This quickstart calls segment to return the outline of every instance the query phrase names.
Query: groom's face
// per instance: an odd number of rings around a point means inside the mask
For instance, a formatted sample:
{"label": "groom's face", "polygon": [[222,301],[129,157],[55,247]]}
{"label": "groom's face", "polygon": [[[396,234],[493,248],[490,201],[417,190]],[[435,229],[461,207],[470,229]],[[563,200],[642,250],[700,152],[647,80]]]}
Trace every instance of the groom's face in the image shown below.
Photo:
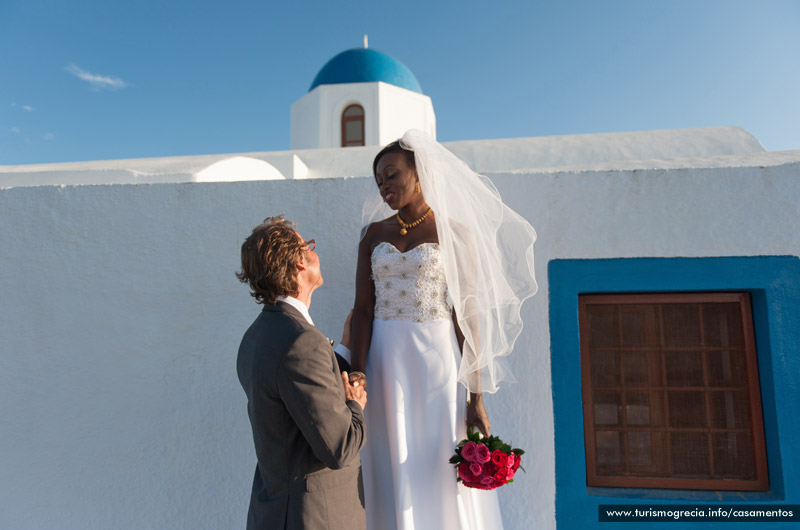
{"label": "groom's face", "polygon": [[324,280],[323,280],[319,258],[315,250],[298,234],[297,234],[304,247],[302,260],[301,262],[305,269],[300,273],[305,275],[305,278],[309,285],[314,289],[322,285]]}

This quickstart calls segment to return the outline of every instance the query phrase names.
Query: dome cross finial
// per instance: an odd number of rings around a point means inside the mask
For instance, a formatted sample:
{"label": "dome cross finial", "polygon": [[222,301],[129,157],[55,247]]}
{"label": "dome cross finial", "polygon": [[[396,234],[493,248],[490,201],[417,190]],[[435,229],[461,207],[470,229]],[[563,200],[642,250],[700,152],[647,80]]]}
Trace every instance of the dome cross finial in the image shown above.
{"label": "dome cross finial", "polygon": [[368,35],[366,34],[364,34],[363,41],[364,49],[367,49],[368,47]]}

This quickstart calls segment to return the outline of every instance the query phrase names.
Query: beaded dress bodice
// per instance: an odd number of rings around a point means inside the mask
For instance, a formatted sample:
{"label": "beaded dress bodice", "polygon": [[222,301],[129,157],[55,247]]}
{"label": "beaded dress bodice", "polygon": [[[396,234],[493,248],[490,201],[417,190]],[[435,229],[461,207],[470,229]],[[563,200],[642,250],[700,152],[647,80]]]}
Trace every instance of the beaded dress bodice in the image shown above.
{"label": "beaded dress bodice", "polygon": [[374,249],[371,256],[372,276],[375,287],[376,302],[374,318],[384,320],[405,320],[419,322],[448,319],[452,316],[448,301],[447,286],[438,243],[423,243],[405,252],[401,252],[388,242],[381,242]]}

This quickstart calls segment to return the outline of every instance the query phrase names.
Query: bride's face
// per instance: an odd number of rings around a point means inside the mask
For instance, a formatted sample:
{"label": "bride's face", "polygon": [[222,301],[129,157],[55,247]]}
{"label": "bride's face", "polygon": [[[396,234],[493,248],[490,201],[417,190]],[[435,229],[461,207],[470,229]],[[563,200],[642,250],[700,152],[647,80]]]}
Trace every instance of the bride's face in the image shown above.
{"label": "bride's face", "polygon": [[404,155],[400,153],[387,153],[381,157],[377,164],[375,177],[381,196],[390,208],[397,210],[407,205],[412,201],[422,199],[422,195],[416,192],[416,184],[418,179],[416,170],[409,166]]}

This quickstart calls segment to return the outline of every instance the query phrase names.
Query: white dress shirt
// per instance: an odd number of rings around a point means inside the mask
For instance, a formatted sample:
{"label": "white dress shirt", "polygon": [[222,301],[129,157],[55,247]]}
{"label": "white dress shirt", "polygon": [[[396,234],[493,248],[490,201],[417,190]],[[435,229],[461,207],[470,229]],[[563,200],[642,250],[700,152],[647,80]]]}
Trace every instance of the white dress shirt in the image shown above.
{"label": "white dress shirt", "polygon": [[[290,296],[278,297],[277,301],[286,303],[297,309],[310,325],[314,326],[314,323],[310,315],[308,307],[298,299]],[[348,347],[341,344],[337,344],[334,351],[343,357],[349,364],[351,361],[351,353]]]}

